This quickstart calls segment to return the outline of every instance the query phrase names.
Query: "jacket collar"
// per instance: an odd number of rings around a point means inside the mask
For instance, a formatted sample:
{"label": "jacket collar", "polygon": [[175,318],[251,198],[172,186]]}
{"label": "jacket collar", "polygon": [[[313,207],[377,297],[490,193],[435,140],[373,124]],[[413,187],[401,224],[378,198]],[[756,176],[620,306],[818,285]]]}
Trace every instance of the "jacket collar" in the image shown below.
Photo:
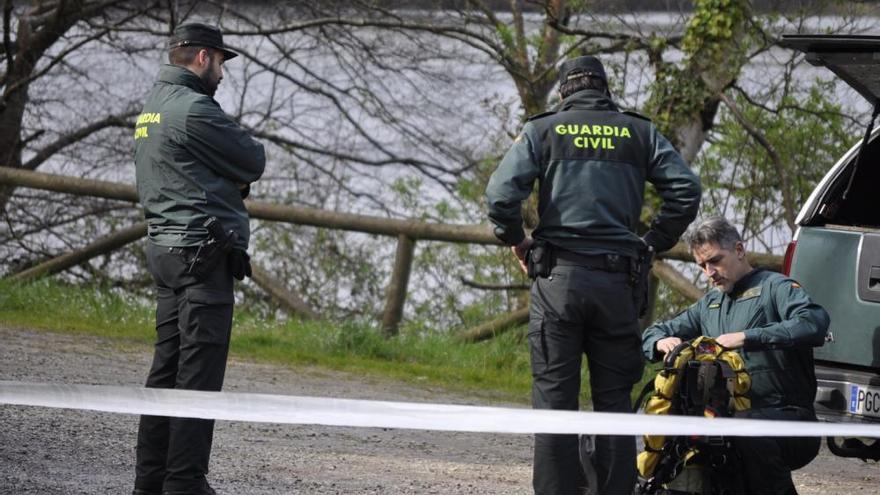
{"label": "jacket collar", "polygon": [[161,82],[177,85],[185,86],[199,93],[209,95],[201,79],[198,75],[186,68],[176,65],[166,64],[161,68],[157,80]]}
{"label": "jacket collar", "polygon": [[754,268],[739,280],[735,283],[730,293],[732,296],[737,296],[747,289],[751,287],[754,277],[762,270],[759,268]]}
{"label": "jacket collar", "polygon": [[580,109],[595,110],[618,111],[618,109],[609,96],[604,93],[597,90],[590,89],[586,89],[574,93],[563,99],[559,106],[559,111],[576,110]]}

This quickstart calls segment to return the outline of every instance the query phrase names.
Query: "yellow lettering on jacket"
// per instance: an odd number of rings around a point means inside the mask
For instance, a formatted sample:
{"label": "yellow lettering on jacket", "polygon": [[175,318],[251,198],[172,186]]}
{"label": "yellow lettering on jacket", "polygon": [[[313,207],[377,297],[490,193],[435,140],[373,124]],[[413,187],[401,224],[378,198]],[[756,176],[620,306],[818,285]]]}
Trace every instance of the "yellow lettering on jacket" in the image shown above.
{"label": "yellow lettering on jacket", "polygon": [[628,127],[603,124],[582,123],[580,124],[559,124],[554,127],[556,134],[562,136],[572,136],[572,144],[578,148],[601,149],[609,150],[614,149],[618,138],[631,138],[632,134]]}
{"label": "yellow lettering on jacket", "polygon": [[611,150],[615,149],[614,142],[610,137],[592,137],[578,136],[573,139],[574,146],[578,148],[597,149],[602,149]]}
{"label": "yellow lettering on jacket", "polygon": [[134,135],[135,140],[149,137],[147,124],[157,124],[161,123],[161,113],[146,112],[139,115],[136,121],[136,127]]}
{"label": "yellow lettering on jacket", "polygon": [[136,123],[137,126],[144,124],[161,123],[161,113],[152,113],[146,112],[148,113],[143,113],[138,116]]}
{"label": "yellow lettering on jacket", "polygon": [[619,138],[624,138],[628,139],[632,136],[628,127],[603,124],[582,123],[580,124],[559,124],[554,127],[556,134],[562,136],[572,136],[572,144],[578,148],[611,150],[616,149],[616,144]]}

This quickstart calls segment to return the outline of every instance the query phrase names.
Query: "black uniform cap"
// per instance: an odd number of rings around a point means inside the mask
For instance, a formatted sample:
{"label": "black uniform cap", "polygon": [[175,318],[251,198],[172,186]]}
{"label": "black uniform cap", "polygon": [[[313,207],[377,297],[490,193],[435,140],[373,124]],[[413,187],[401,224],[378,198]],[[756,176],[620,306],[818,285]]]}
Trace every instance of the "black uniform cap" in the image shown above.
{"label": "black uniform cap", "polygon": [[559,69],[559,83],[560,85],[571,79],[583,76],[591,76],[600,78],[607,83],[607,79],[604,67],[597,57],[589,56],[582,56],[567,60],[563,62]]}
{"label": "black uniform cap", "polygon": [[227,49],[224,44],[221,31],[216,27],[201,23],[188,23],[177,26],[174,31],[169,42],[169,49],[172,49],[185,46],[191,46],[208,47],[217,49],[224,53],[225,61],[238,56],[238,54]]}

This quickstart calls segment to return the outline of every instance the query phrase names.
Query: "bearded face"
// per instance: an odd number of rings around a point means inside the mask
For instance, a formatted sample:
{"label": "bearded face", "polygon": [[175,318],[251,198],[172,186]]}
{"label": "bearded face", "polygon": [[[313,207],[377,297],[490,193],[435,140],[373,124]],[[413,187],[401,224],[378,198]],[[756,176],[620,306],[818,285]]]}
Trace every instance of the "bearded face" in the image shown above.
{"label": "bearded face", "polygon": [[209,52],[207,66],[200,77],[204,85],[208,92],[209,96],[213,97],[223,77],[222,65],[224,61],[224,54],[217,52]]}

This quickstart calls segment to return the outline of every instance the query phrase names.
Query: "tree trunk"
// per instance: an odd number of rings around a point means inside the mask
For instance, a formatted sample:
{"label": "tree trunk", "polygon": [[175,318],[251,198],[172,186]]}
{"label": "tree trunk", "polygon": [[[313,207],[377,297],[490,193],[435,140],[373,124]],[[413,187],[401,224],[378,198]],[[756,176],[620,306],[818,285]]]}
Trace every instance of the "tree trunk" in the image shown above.
{"label": "tree trunk", "polygon": [[[21,168],[23,143],[22,126],[30,85],[38,76],[35,72],[36,67],[47,51],[78,21],[91,17],[122,0],[110,1],[100,1],[71,0],[57,2],[57,7],[43,2],[35,2],[29,12],[18,19],[18,28],[14,42],[10,41],[10,46],[14,46],[14,53],[7,54],[6,76],[2,80],[2,95],[0,95],[0,167]],[[8,185],[0,187],[0,213],[5,212],[8,202],[14,191],[14,187]],[[9,10],[5,15],[12,15]]]}
{"label": "tree trunk", "polygon": [[681,66],[663,60],[660,53],[652,53],[650,57],[657,73],[656,78],[648,104],[648,112],[654,118],[663,134],[672,141],[687,162],[692,163],[705,141],[708,131],[712,128],[719,104],[719,94],[738,77],[747,60],[748,50],[753,46],[750,32],[751,9],[748,0],[732,0],[728,2],[718,2],[714,0],[699,0],[694,3],[694,11],[686,29],[682,44],[685,57]]}

